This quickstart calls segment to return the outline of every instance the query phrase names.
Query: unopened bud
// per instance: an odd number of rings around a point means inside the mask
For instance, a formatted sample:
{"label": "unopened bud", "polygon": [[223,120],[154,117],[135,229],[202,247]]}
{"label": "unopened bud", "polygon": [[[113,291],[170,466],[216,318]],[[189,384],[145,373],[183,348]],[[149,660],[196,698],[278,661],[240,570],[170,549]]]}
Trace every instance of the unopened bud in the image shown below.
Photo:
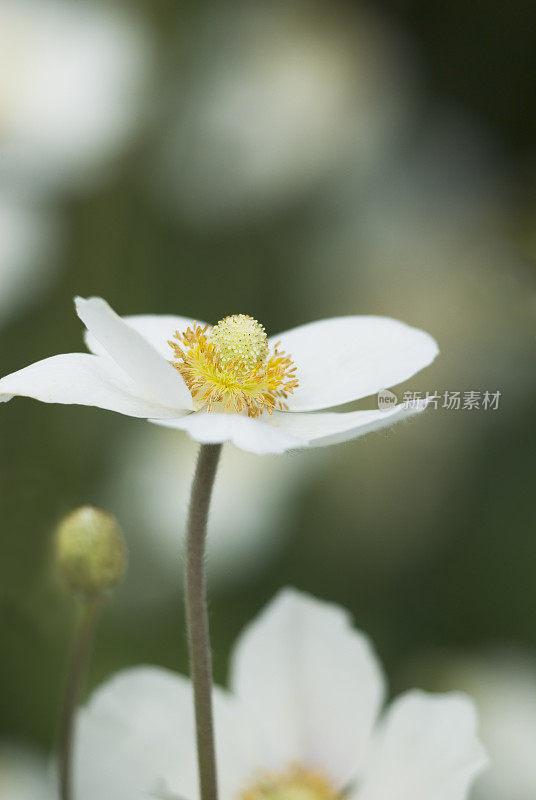
{"label": "unopened bud", "polygon": [[95,507],[83,506],[68,514],[59,525],[56,532],[56,559],[60,575],[69,590],[88,596],[94,596],[114,587],[121,581],[125,572],[127,559],[126,543],[120,527],[115,517]]}

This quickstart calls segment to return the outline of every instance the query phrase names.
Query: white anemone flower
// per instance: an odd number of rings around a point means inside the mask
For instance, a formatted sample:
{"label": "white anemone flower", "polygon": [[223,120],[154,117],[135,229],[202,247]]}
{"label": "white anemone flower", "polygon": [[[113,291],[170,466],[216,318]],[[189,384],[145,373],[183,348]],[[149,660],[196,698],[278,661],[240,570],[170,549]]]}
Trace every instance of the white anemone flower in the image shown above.
{"label": "white anemone flower", "polygon": [[141,120],[151,72],[151,43],[147,32],[132,13],[122,12],[102,2],[88,3],[70,0],[2,0],[0,7],[0,178],[5,182],[26,182],[33,192],[61,188],[86,188],[105,175],[110,162],[135,130]]}
{"label": "white anemone flower", "polygon": [[254,1],[234,0],[204,8],[190,30],[191,43],[181,55],[180,80],[173,88],[179,107],[165,138],[156,178],[170,207],[195,222],[224,224],[292,202],[326,180],[352,160],[364,182],[378,164],[383,164],[405,128],[418,91],[414,81],[413,57],[404,38],[381,18],[360,6],[322,5],[310,0]]}
{"label": "white anemone flower", "polygon": [[76,299],[77,313],[88,329],[87,343],[93,354],[72,353],[50,357],[0,379],[0,402],[22,395],[45,402],[94,406],[186,431],[200,443],[232,442],[239,448],[260,454],[279,453],[298,448],[327,445],[349,440],[398,421],[423,409],[426,404],[396,405],[391,408],[341,412],[319,411],[362,398],[404,381],[432,362],[439,350],[431,335],[392,319],[373,316],[355,316],[326,319],[301,326],[269,339],[257,321],[245,315],[228,316],[213,327],[200,325],[190,318],[171,316],[134,316],[121,319],[102,298]]}
{"label": "white anemone flower", "polygon": [[[346,610],[290,589],[282,590],[240,637],[233,653],[230,692],[217,688],[213,691],[220,800],[465,800],[473,780],[486,764],[486,756],[477,736],[475,706],[469,697],[458,693],[430,694],[413,690],[401,696],[380,716],[385,690],[383,673],[368,638],[353,628]],[[96,691],[79,716],[75,763],[75,795],[79,800],[112,797],[116,800],[139,800],[150,797],[166,800],[198,800],[191,682],[169,671],[153,667],[138,667],[121,672]]]}

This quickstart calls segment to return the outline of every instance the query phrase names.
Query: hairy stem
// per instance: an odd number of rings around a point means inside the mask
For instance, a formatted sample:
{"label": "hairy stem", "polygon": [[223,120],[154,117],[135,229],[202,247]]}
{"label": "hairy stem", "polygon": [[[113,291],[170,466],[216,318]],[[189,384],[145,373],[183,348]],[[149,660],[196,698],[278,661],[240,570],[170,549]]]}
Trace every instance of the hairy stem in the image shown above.
{"label": "hairy stem", "polygon": [[80,618],[78,622],[64,693],[62,716],[60,723],[59,756],[58,763],[60,794],[61,800],[72,800],[72,759],[75,729],[74,719],[84,684],[90,658],[92,641],[104,599],[102,596],[84,600]]}
{"label": "hairy stem", "polygon": [[200,447],[196,469],[192,487],[188,521],[185,564],[185,602],[191,678],[193,684],[200,794],[201,800],[217,800],[217,782],[212,705],[212,666],[206,590],[205,559],[206,528],[210,501],[222,445],[207,444]]}

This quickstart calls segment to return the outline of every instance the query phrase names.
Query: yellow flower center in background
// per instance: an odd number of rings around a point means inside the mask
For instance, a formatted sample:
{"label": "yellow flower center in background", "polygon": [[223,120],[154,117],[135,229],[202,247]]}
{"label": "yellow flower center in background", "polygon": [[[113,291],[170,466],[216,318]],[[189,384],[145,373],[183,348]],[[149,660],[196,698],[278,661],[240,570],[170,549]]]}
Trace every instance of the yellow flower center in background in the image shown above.
{"label": "yellow flower center in background", "polygon": [[342,796],[321,772],[301,768],[297,766],[292,766],[286,771],[279,773],[268,774],[260,778],[248,788],[240,793],[239,800],[336,800]]}
{"label": "yellow flower center in background", "polygon": [[262,325],[250,316],[240,314],[223,318],[215,327],[195,325],[184,332],[175,331],[175,338],[168,341],[174,352],[173,366],[181,373],[199,409],[206,405],[207,410],[231,413],[245,412],[249,417],[258,417],[265,411],[271,414],[274,409],[286,409],[284,401],[298,385],[295,373],[296,369],[289,356],[279,350],[276,343],[271,353],[267,336]]}

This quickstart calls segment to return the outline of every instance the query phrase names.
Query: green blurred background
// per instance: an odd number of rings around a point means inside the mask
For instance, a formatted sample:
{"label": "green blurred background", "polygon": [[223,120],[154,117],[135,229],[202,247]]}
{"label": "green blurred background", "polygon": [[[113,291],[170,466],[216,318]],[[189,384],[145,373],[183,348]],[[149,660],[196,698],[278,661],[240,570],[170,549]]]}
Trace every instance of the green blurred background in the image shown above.
{"label": "green blurred background", "polygon": [[[216,679],[225,682],[229,649],[239,630],[282,585],[290,584],[346,606],[373,640],[384,663],[393,693],[415,684],[442,689],[446,663],[501,650],[529,660],[536,647],[536,594],[534,360],[536,209],[536,24],[533,2],[347,2],[178,3],[155,0],[127,6],[150,43],[137,121],[94,185],[56,187],[28,200],[61,231],[50,256],[36,253],[37,271],[51,270],[44,290],[34,295],[35,272],[26,279],[31,300],[0,320],[2,375],[55,353],[83,350],[81,325],[73,311],[72,296],[103,295],[120,314],[177,313],[213,322],[230,313],[251,313],[273,333],[314,319],[345,314],[389,315],[430,331],[438,340],[442,353],[433,366],[397,390],[502,392],[498,411],[433,410],[407,424],[339,447],[272,458],[226,453],[221,468],[229,470],[214,519],[210,601]],[[93,502],[119,515],[130,549],[130,571],[107,610],[98,635],[89,681],[92,687],[119,668],[148,662],[186,671],[180,572],[186,488],[192,474],[196,449],[180,433],[157,430],[146,423],[90,408],[49,406],[21,398],[0,408],[0,737],[51,747],[74,617],[72,602],[58,590],[50,573],[50,543],[55,524],[73,506]],[[248,509],[235,525],[233,505]],[[526,800],[514,791],[504,800]]]}

